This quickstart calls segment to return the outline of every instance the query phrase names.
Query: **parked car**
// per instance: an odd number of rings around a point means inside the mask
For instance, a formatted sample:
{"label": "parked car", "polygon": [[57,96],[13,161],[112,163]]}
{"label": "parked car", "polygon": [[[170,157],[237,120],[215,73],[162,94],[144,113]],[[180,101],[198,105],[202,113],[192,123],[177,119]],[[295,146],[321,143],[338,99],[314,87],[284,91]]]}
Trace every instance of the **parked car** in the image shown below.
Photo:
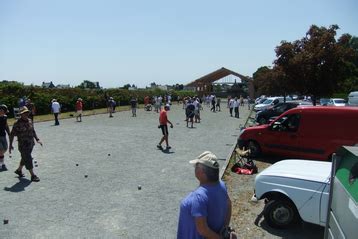
{"label": "parked car", "polygon": [[242,130],[238,139],[238,144],[240,148],[245,147],[251,149],[252,156],[257,156],[261,154],[273,154],[293,158],[304,158],[311,159],[326,160],[342,145],[352,146],[358,143],[358,129],[357,125],[358,119],[358,108],[354,107],[336,107],[309,106],[305,107],[297,107],[289,110],[280,115],[279,117],[269,124],[251,127]]}
{"label": "parked car", "polygon": [[255,101],[256,106],[258,104],[260,104],[267,100],[267,98],[265,97],[261,98],[257,98]]}
{"label": "parked car", "polygon": [[269,107],[277,104],[284,101],[284,98],[282,97],[270,97],[266,99],[263,103],[258,103],[260,104],[255,105],[254,110],[257,111],[261,111],[266,109],[269,108]]}
{"label": "parked car", "polygon": [[346,103],[344,99],[338,98],[331,98],[327,104],[327,106],[346,106]]}
{"label": "parked car", "polygon": [[355,92],[350,92],[348,96],[348,105],[351,106],[358,106],[358,91],[353,91]]}
{"label": "parked car", "polygon": [[255,179],[255,188],[253,201],[265,199],[265,205],[263,213],[265,220],[269,226],[276,228],[285,228],[301,220],[318,225],[325,226],[329,199],[330,182],[330,178],[332,163],[307,160],[284,160],[276,163],[266,169],[257,175]]}
{"label": "parked car", "polygon": [[319,102],[321,106],[327,106],[327,105],[330,100],[329,98],[321,98]]}
{"label": "parked car", "polygon": [[255,117],[255,121],[260,125],[269,123],[270,119],[270,118],[275,117],[280,115],[284,112],[290,109],[297,107],[300,104],[297,102],[287,102],[285,103],[279,103],[265,110],[257,112]]}

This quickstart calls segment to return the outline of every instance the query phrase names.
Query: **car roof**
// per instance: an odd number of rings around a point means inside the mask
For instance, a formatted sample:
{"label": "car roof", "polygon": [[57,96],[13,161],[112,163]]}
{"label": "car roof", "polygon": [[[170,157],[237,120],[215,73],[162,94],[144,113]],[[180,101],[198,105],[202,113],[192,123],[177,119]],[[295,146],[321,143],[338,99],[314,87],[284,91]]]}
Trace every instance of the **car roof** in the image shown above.
{"label": "car roof", "polygon": [[332,166],[331,162],[318,161],[297,159],[289,159],[287,160],[283,160],[276,163],[267,168],[258,175],[263,176],[270,176],[290,178],[300,179],[305,180],[319,182],[328,182],[330,176],[331,170],[331,166]]}
{"label": "car roof", "polygon": [[341,107],[335,107],[317,106],[298,106],[298,107],[291,109],[285,112],[287,114],[302,112],[302,111],[309,112],[350,112],[358,114],[358,108],[356,107],[349,106]]}

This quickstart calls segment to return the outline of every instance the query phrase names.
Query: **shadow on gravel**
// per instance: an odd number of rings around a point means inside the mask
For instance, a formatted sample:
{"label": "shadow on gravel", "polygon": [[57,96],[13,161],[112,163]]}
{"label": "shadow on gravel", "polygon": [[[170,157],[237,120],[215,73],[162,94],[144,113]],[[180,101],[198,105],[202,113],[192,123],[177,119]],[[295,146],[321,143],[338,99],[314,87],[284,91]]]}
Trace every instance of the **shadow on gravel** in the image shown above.
{"label": "shadow on gravel", "polygon": [[166,154],[171,154],[176,153],[171,151],[164,149],[162,150],[161,151]]}
{"label": "shadow on gravel", "polygon": [[14,193],[25,191],[25,188],[31,184],[31,181],[25,178],[19,178],[19,182],[18,182],[12,186],[10,187],[4,187],[4,190],[7,191],[12,192],[16,192]]}
{"label": "shadow on gravel", "polygon": [[265,230],[271,234],[284,239],[299,239],[303,238],[308,239],[323,239],[324,235],[324,227],[308,223],[303,222],[298,224],[297,225],[287,229],[275,229],[268,226],[264,219],[260,224],[259,227],[260,227]]}

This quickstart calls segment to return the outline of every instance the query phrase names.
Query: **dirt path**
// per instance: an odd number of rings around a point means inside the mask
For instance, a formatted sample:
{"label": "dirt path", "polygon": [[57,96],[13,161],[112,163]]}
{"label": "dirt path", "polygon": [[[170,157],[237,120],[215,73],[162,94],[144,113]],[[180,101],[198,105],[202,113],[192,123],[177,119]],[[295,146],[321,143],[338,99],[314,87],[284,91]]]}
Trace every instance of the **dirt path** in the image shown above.
{"label": "dirt path", "polygon": [[[254,192],[254,180],[256,175],[239,175],[230,171],[231,165],[230,163],[224,175],[224,176],[232,202],[233,208],[231,224],[241,239],[248,238],[262,238],[266,239],[275,238],[285,238],[289,239],[308,238],[316,239],[323,238],[324,234],[324,228],[313,224],[303,223],[286,230],[279,230],[271,228],[266,224],[263,218],[258,217],[264,208],[264,201],[259,201],[258,203],[250,202]],[[263,158],[255,160],[255,162],[260,172],[271,165],[279,159],[271,158]]]}

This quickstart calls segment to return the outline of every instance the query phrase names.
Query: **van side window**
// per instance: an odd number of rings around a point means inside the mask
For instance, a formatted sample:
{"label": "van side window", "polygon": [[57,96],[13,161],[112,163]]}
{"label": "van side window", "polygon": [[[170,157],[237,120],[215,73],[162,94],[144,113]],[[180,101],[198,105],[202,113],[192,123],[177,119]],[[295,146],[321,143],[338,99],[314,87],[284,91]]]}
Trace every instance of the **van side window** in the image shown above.
{"label": "van side window", "polygon": [[288,117],[283,123],[282,121],[282,126],[283,126],[281,130],[284,131],[292,132],[296,132],[298,130],[300,121],[300,115],[298,114],[294,114],[289,116]]}

